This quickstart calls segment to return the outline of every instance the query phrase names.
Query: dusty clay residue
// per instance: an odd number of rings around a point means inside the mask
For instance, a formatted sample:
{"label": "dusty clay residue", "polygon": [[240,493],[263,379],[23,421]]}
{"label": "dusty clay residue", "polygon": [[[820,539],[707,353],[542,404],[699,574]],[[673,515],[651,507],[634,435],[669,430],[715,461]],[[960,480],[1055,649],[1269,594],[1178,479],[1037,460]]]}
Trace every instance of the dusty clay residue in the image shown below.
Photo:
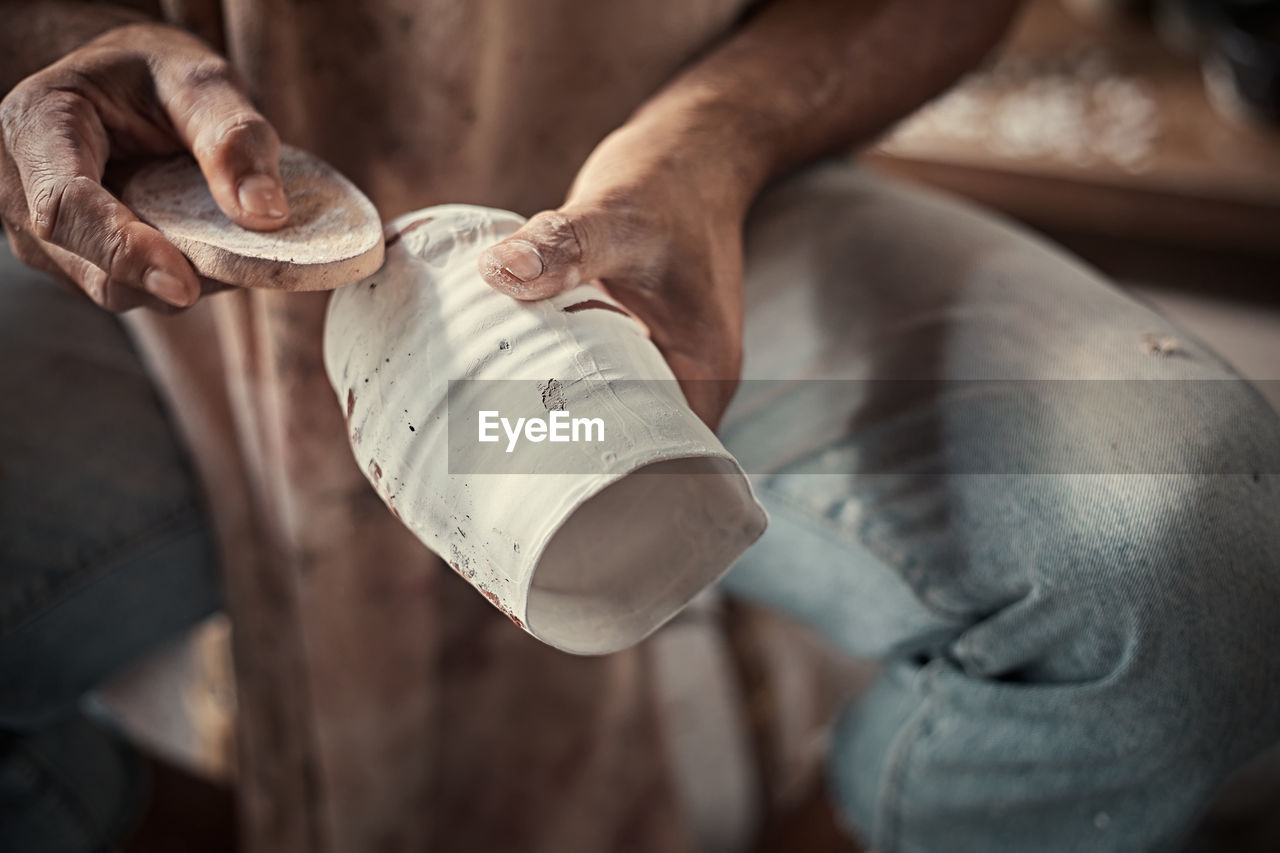
{"label": "dusty clay residue", "polygon": [[1143,350],[1147,355],[1159,357],[1167,357],[1181,354],[1183,350],[1181,343],[1175,336],[1163,336],[1152,333],[1144,334],[1142,341]]}
{"label": "dusty clay residue", "polygon": [[[360,256],[382,240],[380,218],[370,202],[349,181],[326,164],[300,150],[286,145],[280,151],[280,171],[290,209],[289,223],[275,231],[259,232],[239,227],[229,220],[213,199],[195,161],[189,157],[177,158],[142,169],[125,188],[125,200],[144,220],[156,227],[181,249],[191,245],[210,245],[244,256],[290,264],[307,264]],[[322,257],[317,257],[317,247],[323,247]],[[335,195],[335,189],[345,192],[342,196]]]}
{"label": "dusty clay residue", "polygon": [[472,558],[460,549],[457,544],[452,544],[450,548],[450,558],[448,562],[454,569],[457,573],[473,582],[476,575],[476,571],[472,565]]}
{"label": "dusty clay residue", "polygon": [[568,405],[560,383],[554,378],[539,386],[542,403],[546,411],[564,411]]}

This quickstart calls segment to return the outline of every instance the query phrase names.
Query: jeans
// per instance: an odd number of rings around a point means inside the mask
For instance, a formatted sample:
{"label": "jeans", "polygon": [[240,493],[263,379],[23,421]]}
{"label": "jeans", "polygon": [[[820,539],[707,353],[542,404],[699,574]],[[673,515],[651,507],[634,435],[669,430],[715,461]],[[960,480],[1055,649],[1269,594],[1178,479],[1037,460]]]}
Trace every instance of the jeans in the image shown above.
{"label": "jeans", "polygon": [[1096,273],[1024,233],[953,202],[883,184],[844,166],[809,171],[760,201],[748,228],[746,376],[787,382],[746,382],[725,420],[722,438],[751,471],[772,525],[726,579],[732,592],[792,613],[851,654],[885,660],[883,676],[837,722],[829,754],[829,778],[845,818],[879,851],[1138,851],[1176,848],[1225,776],[1280,735],[1280,422],[1258,393],[1194,338],[1105,283]]}
{"label": "jeans", "polygon": [[[1202,345],[1066,256],[986,214],[834,164],[811,170],[767,192],[754,210],[747,232],[746,380],[723,424],[722,438],[746,465],[771,516],[771,527],[724,581],[728,590],[800,617],[849,653],[887,662],[877,685],[842,713],[828,752],[831,784],[849,827],[882,851],[1150,850],[1175,848],[1226,774],[1280,735],[1280,536],[1280,420],[1256,392]],[[128,754],[52,734],[58,725],[83,730],[75,699],[96,681],[218,605],[211,546],[186,461],[127,343],[111,320],[5,261],[0,273],[0,466],[0,731],[0,849],[93,850],[129,813]],[[29,757],[36,741],[58,743],[69,773]],[[82,830],[58,840],[59,820]]]}
{"label": "jeans", "polygon": [[213,541],[184,450],[118,320],[19,263],[0,245],[0,851],[51,853],[112,849],[136,817],[144,798],[145,779],[136,753],[108,729],[80,711],[85,692],[220,606]]}

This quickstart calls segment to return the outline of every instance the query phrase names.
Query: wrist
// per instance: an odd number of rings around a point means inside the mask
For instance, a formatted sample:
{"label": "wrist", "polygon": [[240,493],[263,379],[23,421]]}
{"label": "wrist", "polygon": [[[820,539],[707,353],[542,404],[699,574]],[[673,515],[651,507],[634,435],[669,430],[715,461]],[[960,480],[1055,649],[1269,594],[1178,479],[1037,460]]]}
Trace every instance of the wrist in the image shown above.
{"label": "wrist", "polygon": [[640,108],[624,127],[657,145],[672,164],[701,194],[705,203],[728,215],[744,217],[756,197],[775,171],[774,145],[754,127],[750,111],[729,102],[711,88],[685,85],[661,93]]}

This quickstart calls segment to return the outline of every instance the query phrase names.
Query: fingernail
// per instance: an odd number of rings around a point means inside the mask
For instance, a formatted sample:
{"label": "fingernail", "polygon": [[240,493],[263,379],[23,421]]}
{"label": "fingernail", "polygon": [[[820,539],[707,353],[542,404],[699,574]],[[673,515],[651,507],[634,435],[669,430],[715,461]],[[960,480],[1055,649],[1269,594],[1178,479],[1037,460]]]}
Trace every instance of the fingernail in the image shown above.
{"label": "fingernail", "polygon": [[541,257],[537,250],[530,242],[517,240],[495,246],[492,251],[495,258],[507,273],[522,282],[528,282],[539,277],[544,272],[544,265]]}
{"label": "fingernail", "polygon": [[277,181],[265,175],[252,175],[242,180],[238,187],[238,199],[242,209],[251,214],[276,219],[286,217],[287,206],[282,189]]}
{"label": "fingernail", "polygon": [[149,292],[164,301],[173,305],[186,306],[194,302],[196,295],[176,276],[157,268],[153,268],[143,276],[143,286]]}

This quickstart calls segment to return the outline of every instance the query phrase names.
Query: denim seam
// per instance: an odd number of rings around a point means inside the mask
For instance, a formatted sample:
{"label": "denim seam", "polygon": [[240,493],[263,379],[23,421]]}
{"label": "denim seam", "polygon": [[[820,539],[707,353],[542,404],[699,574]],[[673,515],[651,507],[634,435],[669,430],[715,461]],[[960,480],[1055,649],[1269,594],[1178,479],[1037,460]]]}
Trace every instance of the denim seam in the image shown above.
{"label": "denim seam", "polygon": [[841,529],[828,516],[813,513],[788,495],[774,488],[766,482],[757,487],[757,491],[769,493],[770,497],[794,510],[820,534],[834,539],[836,544],[848,546],[852,544],[865,549],[888,570],[896,573],[898,578],[909,591],[918,604],[931,615],[942,620],[964,624],[969,624],[973,621],[971,613],[955,611],[939,606],[920,595],[915,586],[907,580],[899,565],[895,565],[871,549],[862,542],[845,537]]}
{"label": "denim seam", "polygon": [[[875,840],[874,847],[884,853],[891,853],[899,849],[899,840],[901,836],[903,789],[912,751],[919,742],[919,735],[931,710],[930,698],[927,694],[922,699],[919,706],[895,737],[886,766],[879,805],[875,812],[875,826],[871,832],[880,837]],[[921,680],[926,673],[922,669],[915,677]]]}
{"label": "denim seam", "polygon": [[27,625],[41,617],[50,604],[99,581],[113,568],[130,559],[155,550],[158,546],[155,540],[168,534],[167,539],[180,538],[199,528],[202,517],[199,504],[193,500],[175,513],[131,536],[103,547],[87,557],[68,573],[66,578],[20,605],[27,613],[0,630],[0,638]]}

